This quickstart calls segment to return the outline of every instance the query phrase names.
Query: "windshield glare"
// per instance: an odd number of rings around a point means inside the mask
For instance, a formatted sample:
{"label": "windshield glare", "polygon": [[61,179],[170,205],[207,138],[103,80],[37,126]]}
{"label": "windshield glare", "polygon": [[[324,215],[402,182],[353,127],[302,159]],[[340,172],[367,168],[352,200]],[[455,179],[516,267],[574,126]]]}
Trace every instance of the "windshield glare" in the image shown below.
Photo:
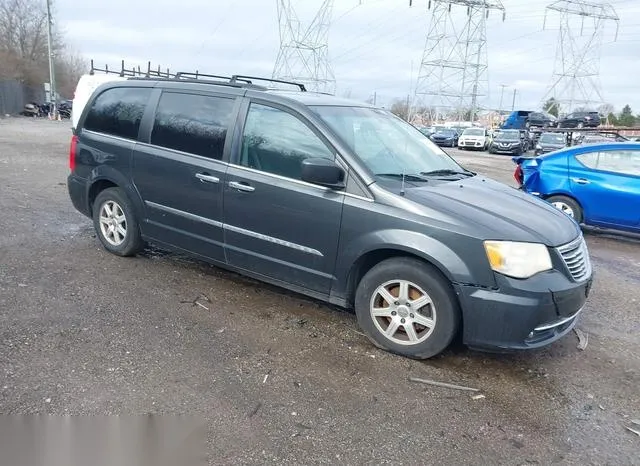
{"label": "windshield glare", "polygon": [[409,124],[385,110],[363,107],[314,106],[310,108],[329,126],[375,175],[390,174],[418,174],[438,170],[446,170],[465,171],[456,162],[424,135]]}
{"label": "windshield glare", "polygon": [[497,140],[503,140],[516,141],[520,139],[520,136],[518,132],[501,132],[497,134],[496,139]]}
{"label": "windshield glare", "polygon": [[540,138],[540,142],[547,143],[552,143],[563,144],[565,143],[564,136],[565,135],[559,134],[543,134]]}
{"label": "windshield glare", "polygon": [[482,129],[475,128],[473,129],[468,129],[464,130],[463,135],[466,136],[483,136],[484,134],[484,130]]}

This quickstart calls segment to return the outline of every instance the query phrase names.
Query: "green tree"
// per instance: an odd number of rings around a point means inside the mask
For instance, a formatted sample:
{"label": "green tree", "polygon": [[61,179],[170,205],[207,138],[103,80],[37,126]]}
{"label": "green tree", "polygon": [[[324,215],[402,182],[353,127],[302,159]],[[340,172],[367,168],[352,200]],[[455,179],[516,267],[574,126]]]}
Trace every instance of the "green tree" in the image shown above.
{"label": "green tree", "polygon": [[607,119],[609,124],[614,126],[618,126],[619,124],[617,116],[612,112],[607,115]]}
{"label": "green tree", "polygon": [[560,112],[560,106],[558,102],[557,102],[555,98],[552,97],[547,100],[543,106],[543,110],[556,117],[558,117],[558,116]]}
{"label": "green tree", "polygon": [[634,126],[636,122],[636,118],[633,114],[631,107],[627,103],[623,108],[618,118],[618,125],[630,127]]}

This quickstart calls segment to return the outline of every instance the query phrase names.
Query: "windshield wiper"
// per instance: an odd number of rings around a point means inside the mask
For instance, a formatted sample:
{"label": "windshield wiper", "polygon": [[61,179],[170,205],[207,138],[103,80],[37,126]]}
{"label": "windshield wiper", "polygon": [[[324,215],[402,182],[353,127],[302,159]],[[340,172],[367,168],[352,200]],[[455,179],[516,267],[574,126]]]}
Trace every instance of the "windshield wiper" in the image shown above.
{"label": "windshield wiper", "polygon": [[441,169],[425,172],[421,172],[420,175],[427,176],[434,176],[453,175],[457,175],[474,176],[476,173],[466,170],[461,170],[463,171],[458,170],[448,169]]}
{"label": "windshield wiper", "polygon": [[389,177],[400,179],[403,179],[411,181],[421,181],[425,182],[430,181],[420,174],[413,174],[391,173],[378,173],[374,176]]}

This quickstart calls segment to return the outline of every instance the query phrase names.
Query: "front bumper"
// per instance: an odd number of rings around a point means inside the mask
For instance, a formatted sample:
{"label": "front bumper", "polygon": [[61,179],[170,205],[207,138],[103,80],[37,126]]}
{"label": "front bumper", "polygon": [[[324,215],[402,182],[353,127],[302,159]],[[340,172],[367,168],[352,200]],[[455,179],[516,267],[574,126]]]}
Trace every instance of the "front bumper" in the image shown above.
{"label": "front bumper", "polygon": [[548,345],[562,337],[574,327],[591,289],[593,274],[586,280],[579,283],[574,282],[558,271],[553,270],[539,274],[526,280],[511,279],[496,273],[497,289],[488,289],[460,284],[456,286],[463,313],[463,342],[473,348],[492,350],[513,350],[537,348]]}
{"label": "front bumper", "polygon": [[476,149],[484,148],[484,143],[480,141],[459,141],[458,143],[458,147],[463,148],[478,148]]}
{"label": "front bumper", "polygon": [[497,147],[495,145],[491,147],[491,151],[498,154],[517,154],[521,152],[521,147],[519,146],[505,148],[501,147]]}
{"label": "front bumper", "polygon": [[439,139],[432,139],[432,142],[439,146],[451,146],[456,144],[455,140],[451,139],[445,139],[447,140]]}

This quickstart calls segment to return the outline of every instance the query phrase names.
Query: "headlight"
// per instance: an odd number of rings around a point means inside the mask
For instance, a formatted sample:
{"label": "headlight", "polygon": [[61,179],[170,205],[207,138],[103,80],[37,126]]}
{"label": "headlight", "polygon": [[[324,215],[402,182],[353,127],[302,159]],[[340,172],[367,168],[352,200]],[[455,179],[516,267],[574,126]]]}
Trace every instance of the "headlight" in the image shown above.
{"label": "headlight", "polygon": [[484,241],[484,247],[492,270],[507,276],[515,278],[527,278],[544,271],[552,269],[551,259],[547,248],[544,244],[503,241]]}
{"label": "headlight", "polygon": [[538,150],[542,150],[542,149],[541,145],[537,144],[539,145],[536,145],[536,149]]}

